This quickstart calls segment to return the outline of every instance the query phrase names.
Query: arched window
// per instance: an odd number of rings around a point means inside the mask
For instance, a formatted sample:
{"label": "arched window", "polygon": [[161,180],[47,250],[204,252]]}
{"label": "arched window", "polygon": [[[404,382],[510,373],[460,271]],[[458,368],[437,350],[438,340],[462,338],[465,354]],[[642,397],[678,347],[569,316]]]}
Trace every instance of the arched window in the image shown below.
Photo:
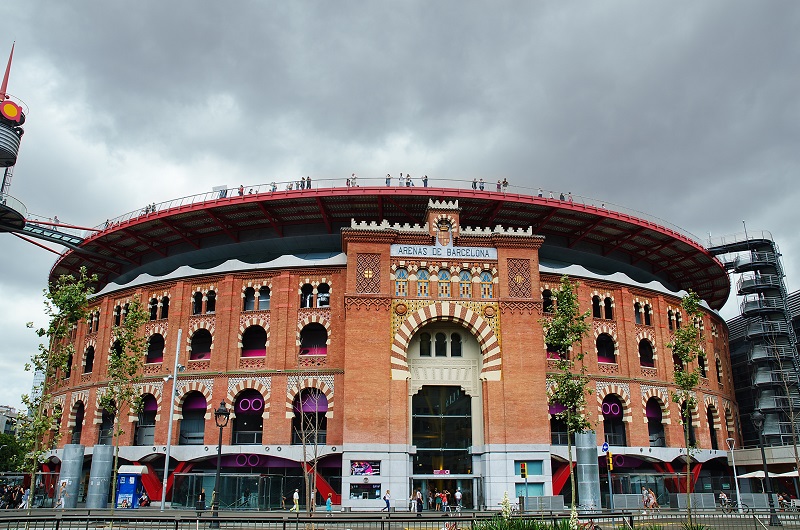
{"label": "arched window", "polygon": [[595,295],[592,299],[592,314],[593,318],[602,318],[601,302],[599,296]]}
{"label": "arched window", "polygon": [[169,301],[170,303],[169,297],[165,296],[164,296],[161,301],[161,319],[167,319],[169,315]]}
{"label": "arched window", "polygon": [[706,356],[701,354],[697,356],[698,365],[701,377],[705,378],[707,377],[706,360]]}
{"label": "arched window", "polygon": [[481,283],[481,299],[489,299],[493,298],[493,281],[492,274],[486,271],[481,273],[480,277]]}
{"label": "arched window", "polygon": [[129,303],[127,303],[123,305],[121,313],[122,315],[122,319],[123,321],[129,310]]}
{"label": "arched window", "polygon": [[264,310],[270,310],[270,305],[271,293],[270,288],[266,286],[262,286],[259,290],[258,297],[258,309],[263,311]]}
{"label": "arched window", "polygon": [[675,325],[676,329],[680,329],[682,324],[682,319],[680,311],[676,311],[675,316]]}
{"label": "arched window", "polygon": [[642,324],[642,308],[640,303],[636,302],[634,305],[634,309],[635,321],[636,324]]}
{"label": "arched window", "polygon": [[205,420],[205,416],[207,409],[207,403],[204,395],[197,391],[191,391],[186,395],[181,408],[181,412],[182,418],[180,422],[179,441],[179,445],[203,445]]}
{"label": "arched window", "polygon": [[609,320],[613,320],[613,300],[609,297],[604,298],[604,318]]}
{"label": "arched window", "polygon": [[315,388],[307,388],[300,391],[294,400],[293,408],[294,414],[292,422],[292,445],[326,445],[327,423],[326,415],[328,408],[328,402],[326,396],[319,390]]}
{"label": "arched window", "polygon": [[460,333],[451,333],[451,342],[450,351],[451,357],[462,357],[462,341]]}
{"label": "arched window", "polygon": [[395,275],[395,296],[399,297],[403,297],[407,296],[408,292],[408,270],[400,268],[396,270]]}
{"label": "arched window", "polygon": [[674,327],[674,313],[671,309],[667,311],[668,323],[668,329],[673,331]]}
{"label": "arched window", "polygon": [[160,334],[156,333],[156,334],[151,335],[148,341],[148,345],[146,361],[148,364],[157,363],[163,363],[163,355],[165,344],[164,337]]}
{"label": "arched window", "polygon": [[135,446],[145,446],[154,444],[155,423],[158,407],[155,397],[151,394],[142,395],[141,409],[138,415],[138,421],[135,429],[134,442]]}
{"label": "arched window", "polygon": [[616,363],[615,346],[613,338],[604,332],[597,337],[596,344],[598,358],[598,362],[605,363]]}
{"label": "arched window", "polygon": [[446,335],[440,332],[435,334],[435,342],[434,346],[435,350],[435,357],[447,357],[447,342]]}
{"label": "arched window", "polygon": [[438,276],[439,281],[438,285],[439,298],[449,298],[451,294],[450,273],[445,270],[440,270]]}
{"label": "arched window", "polygon": [[417,276],[417,293],[418,297],[429,297],[429,272],[423,269],[418,271]]}
{"label": "arched window", "polygon": [[95,354],[95,349],[91,345],[87,347],[85,354],[85,360],[83,369],[83,373],[86,374],[93,372],[93,366]]}
{"label": "arched window", "polygon": [[99,330],[100,316],[100,312],[99,310],[95,313],[94,324],[94,332],[98,332]]}
{"label": "arched window", "polygon": [[243,334],[242,339],[242,346],[241,357],[264,357],[266,354],[266,350],[267,332],[260,326],[255,325],[247,328]]}
{"label": "arched window", "polygon": [[618,446],[627,446],[625,428],[623,420],[623,405],[620,399],[616,395],[610,394],[603,399],[602,408],[605,440],[609,445]]}
{"label": "arched window", "polygon": [[691,410],[689,410],[685,399],[681,405],[681,417],[684,422],[684,429],[688,429],[689,446],[690,444],[692,446],[696,444],[696,437],[693,423]]}
{"label": "arched window", "polygon": [[216,295],[215,291],[212,290],[207,293],[206,298],[206,313],[215,313]]}
{"label": "arched window", "polygon": [[327,343],[328,337],[326,328],[322,325],[318,323],[310,323],[301,330],[300,337],[300,356],[322,356],[327,355]]}
{"label": "arched window", "polygon": [[464,270],[459,273],[459,294],[461,298],[469,299],[472,295],[472,277],[469,271]]}
{"label": "arched window", "polygon": [[110,351],[112,358],[116,357],[117,358],[122,355],[122,346],[119,340],[115,340],[112,346]]}
{"label": "arched window", "polygon": [[549,289],[542,290],[543,312],[546,313],[554,313],[554,303],[552,293]]}
{"label": "arched window", "polygon": [[330,303],[330,285],[326,283],[322,283],[317,286],[317,307],[329,307]]}
{"label": "arched window", "polygon": [[251,287],[247,287],[244,292],[243,307],[243,311],[252,311],[256,309],[255,302],[255,289]]}
{"label": "arched window", "polygon": [[675,372],[682,371],[683,371],[684,367],[683,362],[681,358],[677,353],[673,353],[672,360],[673,358],[674,370]]}
{"label": "arched window", "polygon": [[649,304],[645,304],[644,307],[644,324],[650,326],[651,324],[651,307]]}
{"label": "arched window", "polygon": [[712,405],[707,408],[707,422],[709,426],[709,432],[712,450],[718,450],[719,448],[715,418],[715,414],[716,410]]}
{"label": "arched window", "polygon": [[156,298],[152,298],[149,303],[148,307],[149,311],[149,320],[152,321],[157,320],[158,316],[158,301]]}
{"label": "arched window", "polygon": [[197,292],[193,294],[192,315],[198,315],[202,313],[202,308],[203,296],[201,292]]}
{"label": "arched window", "polygon": [[78,401],[74,406],[73,409],[75,420],[75,425],[72,427],[71,438],[70,442],[73,444],[80,444],[85,412],[85,408],[82,401]]}
{"label": "arched window", "polygon": [[200,328],[192,335],[190,343],[190,355],[189,360],[206,360],[211,358],[212,337],[210,331],[204,328]]}
{"label": "arched window", "polygon": [[722,364],[719,358],[716,358],[715,362],[717,379],[718,383],[722,384],[723,382]]}
{"label": "arched window", "polygon": [[646,404],[646,418],[648,426],[649,438],[649,447],[666,447],[664,426],[663,425],[663,418],[661,404],[657,398],[651,397]]}
{"label": "arched window", "polygon": [[[102,419],[100,428],[98,432],[98,445],[108,445],[112,444],[113,434],[114,414],[103,408],[101,416]],[[112,401],[112,410],[114,407]]]}
{"label": "arched window", "polygon": [[69,353],[64,369],[64,379],[68,379],[71,375],[72,364],[74,359],[73,358],[73,354]]}
{"label": "arched window", "polygon": [[420,357],[431,357],[431,337],[430,333],[424,332],[420,334]]}
{"label": "arched window", "polygon": [[236,445],[250,445],[261,444],[262,440],[264,400],[260,392],[254,389],[246,389],[239,394],[236,399],[234,405],[235,417],[233,423],[233,443]]}
{"label": "arched window", "polygon": [[564,406],[558,403],[549,404],[549,413],[551,417],[550,421],[551,441],[551,445],[568,445],[568,438],[572,439],[572,445],[574,445],[574,432],[571,437],[569,435],[567,425],[564,419],[557,417],[557,415],[565,410]]}
{"label": "arched window", "polygon": [[648,339],[641,339],[638,346],[638,349],[640,361],[640,365],[644,367],[654,367],[654,354],[652,345]]}
{"label": "arched window", "polygon": [[114,326],[119,326],[121,323],[121,314],[122,310],[121,306],[117,305],[114,309],[113,316]]}
{"label": "arched window", "polygon": [[301,287],[300,300],[300,308],[313,308],[313,286],[307,283]]}

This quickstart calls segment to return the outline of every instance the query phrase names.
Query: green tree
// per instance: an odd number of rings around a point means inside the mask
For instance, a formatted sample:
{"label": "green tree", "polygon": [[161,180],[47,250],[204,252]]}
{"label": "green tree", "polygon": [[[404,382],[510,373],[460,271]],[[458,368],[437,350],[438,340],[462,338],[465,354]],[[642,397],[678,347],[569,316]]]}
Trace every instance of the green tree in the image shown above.
{"label": "green tree", "polygon": [[687,523],[689,529],[694,528],[692,517],[691,492],[691,457],[690,430],[692,426],[691,418],[692,412],[697,406],[697,399],[695,389],[699,383],[700,371],[698,366],[689,367],[702,352],[702,347],[700,331],[698,325],[702,318],[699,296],[691,291],[683,298],[681,306],[686,315],[686,325],[678,327],[677,322],[673,340],[666,346],[672,350],[675,360],[680,362],[675,364],[674,379],[676,390],[671,392],[671,400],[682,407],[680,420],[683,427],[686,452]]}
{"label": "green tree", "polygon": [[147,344],[147,338],[143,337],[141,331],[149,316],[137,295],[128,305],[127,311],[121,324],[113,328],[113,335],[119,346],[113,348],[109,359],[107,386],[99,401],[102,408],[113,417],[113,425],[112,429],[114,452],[111,513],[113,514],[116,502],[117,476],[120,437],[125,433],[124,424],[120,420],[120,413],[126,409],[138,414],[141,403],[141,398],[137,386],[142,380],[140,369],[144,361],[144,355]]}
{"label": "green tree", "polygon": [[6,472],[19,470],[22,461],[23,453],[22,453],[18,442],[15,436],[10,434],[0,434],[0,471]]}
{"label": "green tree", "polygon": [[[38,350],[26,364],[25,369],[43,376],[41,382],[35,385],[30,395],[22,395],[22,401],[27,409],[27,414],[20,415],[17,425],[17,439],[21,453],[25,455],[17,468],[31,476],[31,484],[35,484],[35,475],[39,468],[43,454],[49,446],[58,442],[60,433],[54,422],[55,415],[48,414],[48,410],[52,407],[52,386],[58,375],[59,370],[65,370],[69,359],[74,355],[74,345],[70,339],[70,332],[87,314],[88,298],[93,292],[92,286],[97,280],[96,276],[87,276],[86,269],[81,268],[77,277],[72,275],[62,275],[44,291],[45,312],[49,320],[48,328],[40,328],[36,332],[39,337],[47,339],[47,346],[40,344]],[[27,327],[34,327],[30,322]]]}
{"label": "green tree", "polygon": [[586,352],[572,351],[574,345],[580,342],[587,333],[589,326],[586,322],[590,311],[580,313],[577,292],[578,282],[572,283],[566,275],[561,278],[559,287],[555,294],[555,310],[552,317],[541,321],[545,331],[545,342],[550,350],[558,352],[557,371],[548,375],[554,384],[549,399],[549,405],[559,405],[565,408],[561,412],[555,413],[555,417],[563,421],[567,429],[568,458],[570,467],[570,478],[572,494],[570,524],[571,528],[578,528],[576,496],[576,485],[572,463],[572,441],[574,433],[583,433],[591,428],[591,424],[584,412],[588,396],[592,392],[587,386],[589,381],[583,361]]}

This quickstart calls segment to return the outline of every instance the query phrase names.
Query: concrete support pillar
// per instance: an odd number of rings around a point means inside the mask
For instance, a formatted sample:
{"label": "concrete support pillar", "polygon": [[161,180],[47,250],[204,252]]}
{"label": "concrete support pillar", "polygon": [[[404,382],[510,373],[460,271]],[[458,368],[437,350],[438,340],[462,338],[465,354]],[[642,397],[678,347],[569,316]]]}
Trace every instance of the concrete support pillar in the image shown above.
{"label": "concrete support pillar", "polygon": [[86,509],[102,509],[107,507],[110,483],[112,472],[114,447],[110,445],[95,445],[93,451],[90,478],[86,499]]}
{"label": "concrete support pillar", "polygon": [[599,474],[596,439],[595,431],[588,431],[575,435],[577,458],[577,464],[576,471],[578,498],[581,511],[592,511],[601,509]]}
{"label": "concrete support pillar", "polygon": [[63,502],[62,508],[76,508],[82,474],[85,446],[78,444],[68,444],[64,446],[59,477],[59,493],[61,493],[63,487],[63,499],[56,499]]}

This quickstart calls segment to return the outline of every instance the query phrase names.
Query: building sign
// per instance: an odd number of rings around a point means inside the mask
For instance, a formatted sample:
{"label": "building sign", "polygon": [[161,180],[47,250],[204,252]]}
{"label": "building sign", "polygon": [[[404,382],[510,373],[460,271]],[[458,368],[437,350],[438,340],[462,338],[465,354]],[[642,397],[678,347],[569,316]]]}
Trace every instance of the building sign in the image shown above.
{"label": "building sign", "polygon": [[448,475],[450,474],[450,470],[440,469],[434,469],[433,472],[434,475]]}
{"label": "building sign", "polygon": [[458,259],[474,259],[497,260],[497,249],[488,247],[461,247],[434,245],[433,246],[417,245],[391,244],[391,256],[411,258],[435,258]]}

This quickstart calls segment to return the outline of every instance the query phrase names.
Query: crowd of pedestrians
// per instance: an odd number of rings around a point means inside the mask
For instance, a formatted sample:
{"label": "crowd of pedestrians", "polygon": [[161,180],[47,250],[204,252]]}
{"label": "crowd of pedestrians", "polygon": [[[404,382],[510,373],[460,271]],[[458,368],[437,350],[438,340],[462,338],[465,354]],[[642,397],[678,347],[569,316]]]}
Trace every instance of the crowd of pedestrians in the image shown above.
{"label": "crowd of pedestrians", "polygon": [[27,509],[30,497],[30,489],[26,489],[21,485],[5,485],[0,485],[0,509]]}

